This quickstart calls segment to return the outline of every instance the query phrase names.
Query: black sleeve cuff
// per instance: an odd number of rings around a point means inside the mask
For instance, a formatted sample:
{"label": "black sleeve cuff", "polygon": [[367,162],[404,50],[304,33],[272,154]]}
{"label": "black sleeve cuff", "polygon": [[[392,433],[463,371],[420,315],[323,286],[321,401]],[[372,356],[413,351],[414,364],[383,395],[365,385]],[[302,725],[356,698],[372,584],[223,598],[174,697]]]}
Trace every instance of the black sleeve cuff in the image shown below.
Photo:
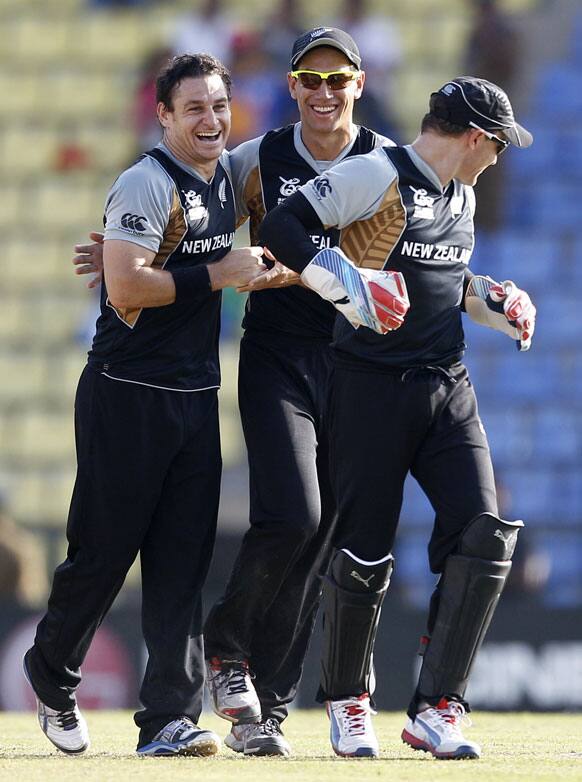
{"label": "black sleeve cuff", "polygon": [[205,293],[211,293],[211,285],[208,270],[206,264],[187,268],[176,269],[171,271],[173,277],[176,290],[176,296],[175,301],[180,302],[187,299],[191,299]]}
{"label": "black sleeve cuff", "polygon": [[261,244],[267,247],[279,261],[296,272],[301,273],[319,251],[310,236],[310,231],[320,233],[324,228],[316,212],[301,192],[297,192],[285,199],[279,206],[267,213],[259,229],[259,237]]}

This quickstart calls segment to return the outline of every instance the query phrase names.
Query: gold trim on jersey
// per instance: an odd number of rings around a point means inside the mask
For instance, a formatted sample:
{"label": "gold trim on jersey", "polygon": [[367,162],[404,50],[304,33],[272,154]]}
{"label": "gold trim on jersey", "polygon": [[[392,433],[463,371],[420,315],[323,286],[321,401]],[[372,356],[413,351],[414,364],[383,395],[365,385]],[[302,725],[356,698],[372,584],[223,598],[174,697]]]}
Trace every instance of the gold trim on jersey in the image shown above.
{"label": "gold trim on jersey", "polygon": [[370,219],[354,222],[342,230],[340,236],[340,247],[356,266],[380,270],[384,267],[392,250],[397,243],[404,229],[406,222],[406,210],[402,201],[397,179],[388,188],[377,212]]}
{"label": "gold trim on jersey", "polygon": [[[185,235],[187,228],[182,205],[177,191],[174,188],[173,198],[167,226],[164,232],[159,250],[151,263],[152,268],[163,269],[170,255],[175,249]],[[143,309],[144,308],[115,308],[108,299],[108,304],[114,309],[118,317],[129,327],[133,328]]]}

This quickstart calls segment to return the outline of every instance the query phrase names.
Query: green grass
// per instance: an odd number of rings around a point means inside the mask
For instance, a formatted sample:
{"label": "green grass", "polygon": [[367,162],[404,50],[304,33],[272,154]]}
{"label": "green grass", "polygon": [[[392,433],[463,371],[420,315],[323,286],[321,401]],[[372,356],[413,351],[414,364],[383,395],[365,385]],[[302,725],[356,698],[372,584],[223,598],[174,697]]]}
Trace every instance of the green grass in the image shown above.
{"label": "green grass", "polygon": [[[355,781],[418,782],[449,781],[510,782],[514,780],[582,780],[582,715],[476,713],[469,735],[483,746],[483,757],[477,761],[437,761],[423,753],[413,751],[401,743],[399,737],[403,724],[403,714],[382,712],[374,721],[382,750],[381,757],[374,760],[352,760],[334,757],[329,745],[327,720],[322,710],[292,712],[285,726],[285,732],[293,747],[293,756],[287,759],[242,757],[225,748],[215,758],[139,758],[133,753],[136,734],[130,712],[96,712],[87,714],[93,746],[85,757],[69,758],[53,749],[37,727],[35,714],[0,713],[0,779],[12,782],[53,782],[101,782],[133,780],[158,782],[187,780],[211,782],[276,782],[283,780],[326,782]],[[201,723],[223,735],[228,724],[211,715],[205,715]]]}

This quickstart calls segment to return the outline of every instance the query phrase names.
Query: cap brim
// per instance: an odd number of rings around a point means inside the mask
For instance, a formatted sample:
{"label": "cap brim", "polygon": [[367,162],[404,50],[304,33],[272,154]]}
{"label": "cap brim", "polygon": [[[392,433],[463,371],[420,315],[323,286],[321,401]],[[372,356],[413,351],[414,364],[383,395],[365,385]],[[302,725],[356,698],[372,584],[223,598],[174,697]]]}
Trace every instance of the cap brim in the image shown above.
{"label": "cap brim", "polygon": [[513,127],[503,129],[504,134],[511,143],[517,147],[526,148],[530,146],[533,142],[533,135],[522,126],[517,123],[515,123]]}
{"label": "cap brim", "polygon": [[297,63],[305,54],[313,49],[324,46],[328,46],[336,49],[344,54],[350,61],[354,65],[359,68],[361,63],[361,58],[358,57],[355,52],[350,52],[346,47],[342,46],[334,39],[322,37],[316,39],[311,42],[299,53],[291,60],[291,65],[295,66]]}

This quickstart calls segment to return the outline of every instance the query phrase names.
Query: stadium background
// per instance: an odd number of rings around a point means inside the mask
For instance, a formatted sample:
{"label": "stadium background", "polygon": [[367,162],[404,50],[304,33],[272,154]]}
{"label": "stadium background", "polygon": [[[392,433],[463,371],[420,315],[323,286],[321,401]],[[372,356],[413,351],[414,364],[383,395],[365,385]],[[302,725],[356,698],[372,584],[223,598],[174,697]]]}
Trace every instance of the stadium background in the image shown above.
{"label": "stadium background", "polygon": [[[104,197],[114,177],[139,150],[136,108],[145,69],[201,11],[197,3],[83,0],[0,0],[0,96],[0,388],[0,709],[31,708],[31,697],[18,674],[19,658],[45,600],[51,571],[64,554],[64,525],[74,476],[73,399],[94,320],[96,300],[71,270],[72,245],[100,226]],[[514,573],[480,659],[470,695],[479,708],[582,709],[582,351],[578,321],[582,286],[582,241],[579,230],[582,175],[582,13],[574,0],[510,0],[498,3],[519,35],[519,56],[511,92],[520,121],[534,132],[536,142],[528,152],[512,151],[501,159],[502,185],[496,194],[502,214],[479,232],[472,268],[500,279],[512,278],[531,293],[538,307],[538,324],[532,352],[520,356],[503,336],[467,325],[469,364],[492,449],[505,515],[526,520]],[[413,140],[429,92],[463,71],[476,8],[469,0],[389,0],[370,4],[369,15],[390,23],[400,51],[391,73],[385,108],[400,140]],[[426,563],[426,543],[433,513],[413,482],[408,487],[396,551],[397,569],[383,618],[376,659],[383,673],[377,699],[382,709],[406,704],[413,676],[415,647],[433,580]],[[284,81],[287,47],[271,1],[223,3],[225,26],[236,54],[248,57],[234,78],[246,97],[236,105],[235,131],[245,138],[273,125],[264,105]],[[236,407],[236,369],[242,297],[225,296],[222,354],[224,385],[221,392],[224,471],[219,540],[205,598],[208,606],[222,587],[246,523],[247,504],[245,455]],[[135,566],[88,659],[81,702],[93,706],[132,706],[143,659],[139,638],[139,572]],[[330,0],[319,4],[298,3],[303,28],[337,22],[342,8]],[[317,638],[312,646],[299,701],[311,706],[317,673]],[[280,49],[256,57],[257,49],[270,42]],[[366,40],[358,39],[366,66]],[[368,79],[368,90],[386,86]],[[206,36],[196,48],[205,50]]]}

